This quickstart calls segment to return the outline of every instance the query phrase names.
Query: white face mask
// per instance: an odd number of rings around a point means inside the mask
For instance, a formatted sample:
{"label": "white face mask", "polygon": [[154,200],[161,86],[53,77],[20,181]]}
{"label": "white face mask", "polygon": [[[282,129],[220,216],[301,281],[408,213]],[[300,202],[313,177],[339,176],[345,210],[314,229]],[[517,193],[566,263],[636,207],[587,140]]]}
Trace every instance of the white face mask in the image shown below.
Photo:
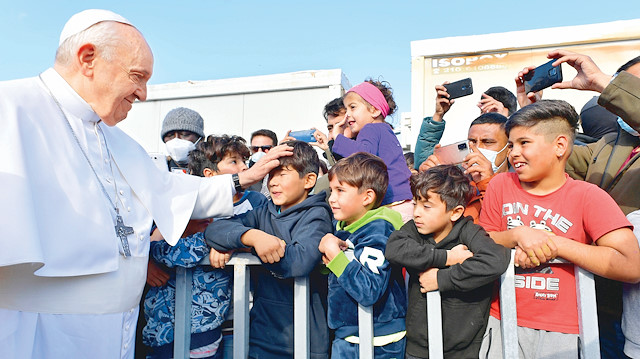
{"label": "white face mask", "polygon": [[250,156],[250,161],[254,163],[258,162],[266,153],[262,151],[258,151],[258,152],[252,154],[251,158]]}
{"label": "white face mask", "polygon": [[179,163],[183,163],[187,162],[189,152],[195,149],[195,143],[190,141],[178,138],[175,138],[170,140],[165,143],[168,153],[174,161]]}
{"label": "white face mask", "polygon": [[492,168],[494,174],[497,173],[498,169],[506,162],[507,158],[505,156],[505,158],[501,164],[496,166],[495,163],[497,156],[507,148],[507,147],[506,143],[505,146],[499,151],[495,151],[478,147],[478,151],[488,160],[491,162]]}
{"label": "white face mask", "polygon": [[622,118],[618,117],[617,116],[617,121],[620,127],[628,133],[636,137],[640,137],[640,134],[634,129],[625,122]]}

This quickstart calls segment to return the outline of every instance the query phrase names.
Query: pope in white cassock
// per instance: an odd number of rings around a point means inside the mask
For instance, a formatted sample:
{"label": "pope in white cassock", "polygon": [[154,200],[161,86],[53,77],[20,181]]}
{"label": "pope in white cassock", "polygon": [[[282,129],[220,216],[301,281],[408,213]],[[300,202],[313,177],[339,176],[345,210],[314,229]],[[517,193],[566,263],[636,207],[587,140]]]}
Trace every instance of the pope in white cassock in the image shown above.
{"label": "pope in white cassock", "polygon": [[123,17],[106,10],[87,10],[72,16],[63,28],[54,66],[36,77],[0,83],[0,245],[0,358],[133,358],[138,305],[145,281],[149,249],[149,234],[153,220],[169,244],[176,244],[189,219],[232,215],[232,196],[238,188],[255,183],[279,164],[277,157],[291,154],[289,146],[275,148],[251,169],[234,176],[226,175],[204,178],[159,171],[141,147],[114,125],[125,118],[134,101],[146,100],[146,84],[153,71],[153,55],[142,34]]}

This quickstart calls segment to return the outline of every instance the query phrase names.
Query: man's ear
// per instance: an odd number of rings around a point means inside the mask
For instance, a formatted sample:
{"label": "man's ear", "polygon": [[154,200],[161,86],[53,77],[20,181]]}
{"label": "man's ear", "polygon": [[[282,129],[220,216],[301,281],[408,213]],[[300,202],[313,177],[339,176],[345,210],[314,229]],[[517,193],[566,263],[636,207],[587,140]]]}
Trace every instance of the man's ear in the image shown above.
{"label": "man's ear", "polygon": [[312,172],[311,173],[307,173],[304,177],[304,187],[306,190],[310,190],[311,189],[315,186],[317,178],[317,174],[316,174]]}
{"label": "man's ear", "polygon": [[97,51],[94,45],[90,43],[82,45],[78,50],[77,55],[77,60],[81,70],[82,74],[87,77],[93,77],[94,74],[95,62],[97,58]]}
{"label": "man's ear", "polygon": [[463,215],[465,208],[464,206],[459,205],[450,211],[450,218],[452,222],[454,222],[458,220]]}
{"label": "man's ear", "polygon": [[374,190],[369,188],[364,191],[363,205],[365,207],[367,207],[375,203],[376,199],[376,194]]}

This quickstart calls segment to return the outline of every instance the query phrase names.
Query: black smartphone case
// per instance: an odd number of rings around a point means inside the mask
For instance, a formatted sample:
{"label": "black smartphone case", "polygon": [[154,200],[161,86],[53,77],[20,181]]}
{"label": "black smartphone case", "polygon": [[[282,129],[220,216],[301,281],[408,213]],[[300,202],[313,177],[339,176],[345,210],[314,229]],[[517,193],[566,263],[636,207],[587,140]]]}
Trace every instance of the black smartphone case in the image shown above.
{"label": "black smartphone case", "polygon": [[473,94],[472,82],[471,78],[466,78],[443,86],[447,89],[448,94],[450,95],[449,99],[453,99]]}
{"label": "black smartphone case", "polygon": [[551,64],[557,60],[553,59],[552,60],[538,67],[524,76],[525,93],[533,92],[537,92],[549,87],[554,84],[563,81],[561,66],[553,67]]}

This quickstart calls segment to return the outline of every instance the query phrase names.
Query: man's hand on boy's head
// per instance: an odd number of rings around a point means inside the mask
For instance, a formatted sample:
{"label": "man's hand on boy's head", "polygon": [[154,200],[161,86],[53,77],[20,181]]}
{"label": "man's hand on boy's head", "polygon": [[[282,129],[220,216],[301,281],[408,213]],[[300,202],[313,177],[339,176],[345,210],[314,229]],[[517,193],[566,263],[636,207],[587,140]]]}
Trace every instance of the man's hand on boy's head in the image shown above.
{"label": "man's hand on boy's head", "polygon": [[279,262],[281,258],[285,256],[285,249],[286,243],[279,238],[257,229],[251,229],[243,234],[241,238],[242,243],[248,246],[253,247],[256,253],[263,263],[274,263]]}
{"label": "man's hand on boy's head", "polygon": [[[536,229],[525,226],[519,226],[508,231],[511,236],[512,236],[514,245],[513,248],[518,247],[521,249],[534,266],[538,266],[543,263],[555,258],[557,255],[557,248],[552,239],[555,234],[542,229]],[[525,265],[527,261],[518,261],[517,265]]]}
{"label": "man's hand on boy's head", "polygon": [[286,145],[279,145],[270,149],[268,153],[266,154],[250,168],[244,171],[237,173],[242,187],[246,188],[251,185],[260,181],[272,170],[280,165],[279,158],[285,156],[289,156],[293,155],[293,147]]}
{"label": "man's hand on boy's head", "polygon": [[518,73],[515,79],[516,87],[516,95],[519,107],[522,108],[533,103],[538,101],[542,99],[543,91],[525,93],[524,76],[531,71],[535,69],[535,66],[524,67],[524,69]]}
{"label": "man's hand on boy's head", "polygon": [[224,268],[225,266],[229,261],[234,251],[222,252],[218,251],[213,248],[210,248],[210,252],[209,257],[210,263],[213,268]]}
{"label": "man's hand on boy's head", "polygon": [[567,89],[588,90],[602,92],[611,80],[612,76],[603,73],[595,63],[589,56],[561,49],[557,49],[548,53],[547,58],[558,59],[553,64],[557,66],[564,62],[571,66],[577,71],[577,75],[571,80],[558,83],[552,85],[551,89]]}
{"label": "man's hand on boy's head", "polygon": [[332,234],[328,232],[321,240],[319,244],[318,249],[323,255],[322,259],[324,264],[328,264],[332,260],[333,260],[338,253],[347,249],[349,245],[344,241]]}
{"label": "man's hand on boy's head", "polygon": [[450,266],[457,264],[463,263],[467,259],[472,257],[473,253],[469,250],[467,246],[463,244],[455,245],[451,250],[446,251],[447,255],[447,259],[445,265]]}
{"label": "man's hand on boy's head", "polygon": [[444,85],[440,85],[435,86],[436,94],[437,92],[436,98],[435,111],[432,119],[437,122],[442,122],[444,116],[449,110],[455,101],[449,99],[449,95],[446,88],[445,89],[444,84],[450,83],[448,81],[442,84]]}
{"label": "man's hand on boy's head", "polygon": [[421,293],[425,293],[439,289],[437,281],[437,276],[438,268],[432,268],[420,273],[419,277],[420,289]]}
{"label": "man's hand on boy's head", "polygon": [[465,174],[471,175],[473,181],[477,183],[485,179],[491,178],[494,174],[491,162],[479,151],[477,149],[477,145],[470,142],[469,145],[472,151],[465,157],[462,166],[465,170]]}

